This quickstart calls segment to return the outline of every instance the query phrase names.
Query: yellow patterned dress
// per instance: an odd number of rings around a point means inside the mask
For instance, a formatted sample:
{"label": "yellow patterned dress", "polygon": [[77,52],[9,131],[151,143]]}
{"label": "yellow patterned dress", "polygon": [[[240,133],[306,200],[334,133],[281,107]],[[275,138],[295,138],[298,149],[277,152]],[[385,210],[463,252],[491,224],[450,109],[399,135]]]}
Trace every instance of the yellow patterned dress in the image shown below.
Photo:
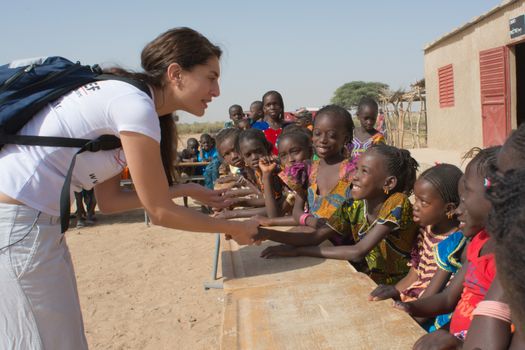
{"label": "yellow patterned dress", "polygon": [[389,223],[395,227],[365,256],[367,268],[366,272],[377,284],[394,284],[406,275],[409,270],[408,264],[413,246],[418,233],[418,227],[412,220],[412,206],[407,196],[402,193],[393,193],[386,200],[380,210],[376,220],[370,223],[367,219],[367,205],[366,200],[350,200],[343,203],[330,219],[328,225],[344,237],[351,234],[355,242],[360,242],[374,226]]}
{"label": "yellow patterned dress", "polygon": [[317,174],[319,166],[319,160],[312,162],[309,179],[309,186],[307,192],[307,199],[308,211],[316,217],[321,218],[329,219],[345,200],[351,198],[351,183],[356,167],[355,162],[345,158],[340,164],[339,169],[339,180],[333,189],[327,194],[323,196],[318,193],[317,180]]}

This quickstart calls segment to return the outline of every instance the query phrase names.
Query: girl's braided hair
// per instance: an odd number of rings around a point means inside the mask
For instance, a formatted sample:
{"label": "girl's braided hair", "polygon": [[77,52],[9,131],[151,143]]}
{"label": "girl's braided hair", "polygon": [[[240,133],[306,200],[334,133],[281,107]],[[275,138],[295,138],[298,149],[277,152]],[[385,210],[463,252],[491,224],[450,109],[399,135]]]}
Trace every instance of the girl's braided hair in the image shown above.
{"label": "girl's braided hair", "polygon": [[245,140],[256,140],[262,144],[269,153],[272,149],[273,145],[268,141],[267,140],[264,134],[261,130],[253,128],[245,130],[244,130],[240,132],[236,142],[235,147],[238,152],[240,152],[240,144]]}
{"label": "girl's braided hair", "polygon": [[503,146],[494,146],[484,149],[476,149],[477,152],[471,161],[467,164],[467,168],[473,167],[474,165],[478,175],[482,177],[487,177],[491,168],[493,168],[495,164],[497,155]]}
{"label": "girl's braided hair", "polygon": [[392,191],[395,192],[401,192],[410,195],[412,192],[416,178],[417,170],[419,166],[418,162],[413,158],[408,150],[402,149],[384,144],[378,144],[373,146],[369,149],[371,152],[375,152],[383,157],[385,161],[385,165],[389,174],[397,178],[397,183],[395,187]]}
{"label": "girl's braided hair", "polygon": [[231,128],[225,128],[220,130],[217,134],[215,138],[216,143],[217,147],[218,148],[220,144],[221,144],[226,140],[232,137],[234,137],[234,146],[241,131],[237,128],[229,127]]}
{"label": "girl's braided hair", "polygon": [[513,321],[515,316],[517,325],[523,327],[525,323],[525,275],[522,271],[525,267],[525,231],[525,186],[525,168],[510,170],[504,174],[494,172],[490,178],[491,184],[486,193],[488,198],[492,205],[492,209],[488,221],[488,230],[496,242],[496,260],[498,273],[512,311]]}
{"label": "girl's braided hair", "polygon": [[525,123],[522,123],[517,130],[513,131],[508,138],[505,143],[505,147],[509,147],[515,150],[518,157],[515,161],[523,166],[525,162]]}
{"label": "girl's braided hair", "polygon": [[444,164],[439,164],[424,171],[419,178],[428,182],[436,189],[445,203],[452,203],[458,206],[460,201],[460,197],[458,191],[458,186],[459,180],[463,174],[461,170],[457,167],[455,165],[443,163]]}

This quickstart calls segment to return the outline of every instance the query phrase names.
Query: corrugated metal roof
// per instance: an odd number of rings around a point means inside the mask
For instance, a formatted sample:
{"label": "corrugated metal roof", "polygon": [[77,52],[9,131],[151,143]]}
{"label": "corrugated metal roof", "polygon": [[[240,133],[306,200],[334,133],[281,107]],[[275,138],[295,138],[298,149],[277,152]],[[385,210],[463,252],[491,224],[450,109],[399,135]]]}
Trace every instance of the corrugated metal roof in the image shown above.
{"label": "corrugated metal roof", "polygon": [[428,44],[424,47],[424,51],[427,51],[441,42],[470,27],[504,8],[508,7],[510,5],[522,0],[503,0],[500,4],[487,12],[473,19],[462,26],[459,27],[446,34],[434,41]]}

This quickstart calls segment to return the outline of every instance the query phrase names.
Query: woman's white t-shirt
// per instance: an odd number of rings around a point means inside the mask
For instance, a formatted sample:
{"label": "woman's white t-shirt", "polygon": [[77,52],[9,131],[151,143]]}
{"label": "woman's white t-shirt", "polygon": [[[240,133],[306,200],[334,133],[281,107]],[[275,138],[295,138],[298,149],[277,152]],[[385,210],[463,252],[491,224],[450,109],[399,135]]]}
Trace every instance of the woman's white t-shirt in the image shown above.
{"label": "woman's white t-shirt", "polygon": [[[18,134],[25,135],[55,136],[90,139],[106,134],[118,136],[121,131],[129,131],[143,134],[160,143],[160,125],[152,99],[137,88],[124,82],[111,80],[87,84],[71,92],[50,104],[31,119]],[[59,200],[62,187],[72,159],[78,148],[52,147],[13,145],[5,145],[0,152],[0,192],[5,194],[29,206],[50,215],[59,216]],[[94,152],[84,152],[78,155],[71,179],[71,199],[74,191],[88,189],[120,173],[127,162],[121,148],[113,150]]]}

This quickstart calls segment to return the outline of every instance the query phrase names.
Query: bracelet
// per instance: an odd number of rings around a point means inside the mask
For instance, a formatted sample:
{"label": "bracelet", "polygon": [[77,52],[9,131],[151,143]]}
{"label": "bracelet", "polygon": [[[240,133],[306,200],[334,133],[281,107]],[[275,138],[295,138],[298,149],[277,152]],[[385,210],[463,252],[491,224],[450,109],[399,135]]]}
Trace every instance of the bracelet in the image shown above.
{"label": "bracelet", "polygon": [[299,222],[301,226],[306,226],[306,221],[309,217],[313,216],[312,214],[308,213],[303,213],[300,217]]}
{"label": "bracelet", "polygon": [[496,301],[485,300],[479,302],[477,306],[474,310],[472,314],[474,316],[478,315],[479,316],[486,316],[498,319],[511,324],[511,314],[509,306],[505,303],[500,302]]}

